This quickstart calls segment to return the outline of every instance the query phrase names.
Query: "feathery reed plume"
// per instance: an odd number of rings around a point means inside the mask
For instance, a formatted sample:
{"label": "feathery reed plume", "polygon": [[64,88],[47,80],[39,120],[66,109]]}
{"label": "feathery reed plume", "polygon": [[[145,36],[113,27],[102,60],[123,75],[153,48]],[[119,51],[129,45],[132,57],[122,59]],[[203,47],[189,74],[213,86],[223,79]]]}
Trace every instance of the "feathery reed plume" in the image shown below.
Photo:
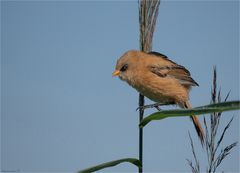
{"label": "feathery reed plume", "polygon": [[139,3],[139,16],[140,34],[140,50],[144,51],[145,52],[150,52],[152,49],[152,41],[158,15],[159,8],[160,4],[160,0],[141,0],[137,3]]}
{"label": "feathery reed plume", "polygon": [[188,132],[190,140],[190,142],[192,150],[193,158],[194,156],[195,166],[188,158],[187,160],[190,167],[191,167],[192,173],[200,173],[200,169],[199,160],[197,159],[197,155],[196,155],[194,146],[192,138],[190,134],[190,132]]}
{"label": "feathery reed plume", "polygon": [[[219,152],[219,149],[223,141],[226,132],[229,128],[233,119],[233,116],[230,120],[225,127],[221,134],[217,142],[217,133],[220,131],[219,126],[221,118],[222,112],[217,112],[219,113],[214,113],[210,115],[210,121],[208,124],[205,116],[204,118],[204,125],[206,134],[205,137],[205,147],[206,153],[208,160],[207,172],[210,173],[215,173],[218,167],[230,152],[237,144],[237,142],[235,142],[227,146]],[[214,67],[213,80],[213,87],[211,93],[211,103],[217,103],[221,102],[221,90],[217,91],[217,76],[216,67]],[[197,158],[195,152],[194,146],[192,141],[191,136],[189,136],[193,155],[195,163],[195,164],[188,160],[188,163],[191,168],[193,173],[198,173],[200,172],[199,163]],[[227,101],[230,93],[230,91],[225,98],[224,101]]]}

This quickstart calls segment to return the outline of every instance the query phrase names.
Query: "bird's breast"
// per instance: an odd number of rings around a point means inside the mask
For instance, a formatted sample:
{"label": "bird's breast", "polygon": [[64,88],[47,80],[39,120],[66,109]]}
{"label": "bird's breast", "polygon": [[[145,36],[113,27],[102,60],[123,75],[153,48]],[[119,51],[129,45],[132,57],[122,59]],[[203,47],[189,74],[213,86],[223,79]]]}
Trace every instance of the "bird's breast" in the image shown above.
{"label": "bird's breast", "polygon": [[167,86],[165,85],[172,85],[169,83],[167,84],[160,80],[159,78],[155,79],[151,75],[143,74],[145,75],[137,76],[132,76],[132,78],[127,81],[129,85],[130,85],[134,88],[140,93],[148,98],[153,101],[161,103],[165,103],[174,102],[174,100],[173,98],[166,89]]}
{"label": "bird's breast", "polygon": [[154,88],[151,88],[151,86],[146,86],[144,87],[138,86],[134,88],[143,95],[150,99],[151,100],[155,102],[161,103],[165,103],[174,102],[174,99],[170,97],[165,94],[164,95],[164,91],[162,91],[158,89],[158,90]]}

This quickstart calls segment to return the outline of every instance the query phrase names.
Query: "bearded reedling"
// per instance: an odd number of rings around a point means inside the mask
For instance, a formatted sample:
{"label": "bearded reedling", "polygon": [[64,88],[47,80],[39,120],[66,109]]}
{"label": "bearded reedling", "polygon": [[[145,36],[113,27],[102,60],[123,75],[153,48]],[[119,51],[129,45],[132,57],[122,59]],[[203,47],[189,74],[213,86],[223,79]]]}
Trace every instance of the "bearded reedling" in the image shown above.
{"label": "bearded reedling", "polygon": [[[120,79],[127,82],[131,86],[137,90],[137,91],[151,100],[158,103],[153,105],[155,107],[158,105],[164,105],[175,104],[183,108],[188,109],[192,108],[189,102],[189,92],[192,86],[198,86],[197,82],[192,79],[189,71],[184,67],[172,61],[162,54],[155,52],[143,53],[145,52],[134,50],[130,50],[125,53],[118,59],[115,70],[112,74],[114,76],[119,76]],[[191,117],[192,120],[198,135],[203,145],[204,139],[204,132],[202,127],[198,119],[194,114]],[[150,106],[144,106],[145,108]]]}

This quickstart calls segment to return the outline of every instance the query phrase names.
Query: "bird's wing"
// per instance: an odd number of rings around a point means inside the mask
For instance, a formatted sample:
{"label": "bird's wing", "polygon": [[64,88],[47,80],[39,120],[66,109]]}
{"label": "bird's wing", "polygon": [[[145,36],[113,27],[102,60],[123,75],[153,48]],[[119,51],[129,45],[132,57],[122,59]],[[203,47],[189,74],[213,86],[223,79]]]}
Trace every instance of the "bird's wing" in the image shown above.
{"label": "bird's wing", "polygon": [[185,86],[198,86],[198,83],[191,78],[191,75],[189,71],[184,67],[180,65],[179,65],[172,61],[167,58],[168,57],[164,55],[156,52],[151,52],[148,54],[151,54],[157,56],[161,58],[163,58],[168,61],[172,63],[169,64],[171,65],[163,66],[160,64],[155,64],[150,66],[150,71],[155,74],[159,76],[160,77],[172,77],[178,80],[180,83],[181,84]]}
{"label": "bird's wing", "polygon": [[160,77],[173,77],[179,81],[182,85],[191,86],[198,86],[198,83],[192,79],[188,70],[187,70],[182,66],[167,66],[153,65],[151,66],[150,67],[150,71],[155,74],[159,76]]}

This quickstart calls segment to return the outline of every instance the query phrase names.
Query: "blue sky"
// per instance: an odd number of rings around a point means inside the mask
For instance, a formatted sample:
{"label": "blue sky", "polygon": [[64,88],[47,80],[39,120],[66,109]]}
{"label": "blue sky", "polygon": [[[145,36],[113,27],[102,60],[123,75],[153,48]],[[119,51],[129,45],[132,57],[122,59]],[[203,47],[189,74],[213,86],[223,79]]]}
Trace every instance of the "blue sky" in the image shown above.
{"label": "blue sky", "polygon": [[[136,1],[71,1],[46,1],[42,2],[24,1],[1,1],[1,166],[2,170],[11,171],[17,170],[23,172],[72,172],[104,162],[127,157],[138,157],[138,115],[136,111],[138,99],[138,93],[120,80],[111,76],[117,59],[126,51],[130,49],[139,49],[138,5]],[[190,101],[194,107],[210,103],[210,96],[213,66],[217,65],[218,79],[223,97],[231,90],[229,100],[239,100],[239,1],[162,1],[153,42],[153,50],[165,54],[174,61],[184,66],[190,70],[193,78],[201,85],[192,89]],[[190,170],[186,160],[192,158],[188,134],[189,130],[196,144],[203,172],[205,170],[206,158],[189,118],[171,118],[149,124],[144,130],[144,172],[185,172]],[[239,111],[223,113],[221,129],[233,115],[234,120],[230,129],[226,135],[224,146],[239,140]],[[239,172],[239,149],[235,148],[219,169],[228,172]],[[122,164],[112,168],[105,169],[104,172],[136,172],[136,167],[128,164]],[[146,114],[156,110],[148,110]],[[177,108],[170,106],[165,109]]]}

